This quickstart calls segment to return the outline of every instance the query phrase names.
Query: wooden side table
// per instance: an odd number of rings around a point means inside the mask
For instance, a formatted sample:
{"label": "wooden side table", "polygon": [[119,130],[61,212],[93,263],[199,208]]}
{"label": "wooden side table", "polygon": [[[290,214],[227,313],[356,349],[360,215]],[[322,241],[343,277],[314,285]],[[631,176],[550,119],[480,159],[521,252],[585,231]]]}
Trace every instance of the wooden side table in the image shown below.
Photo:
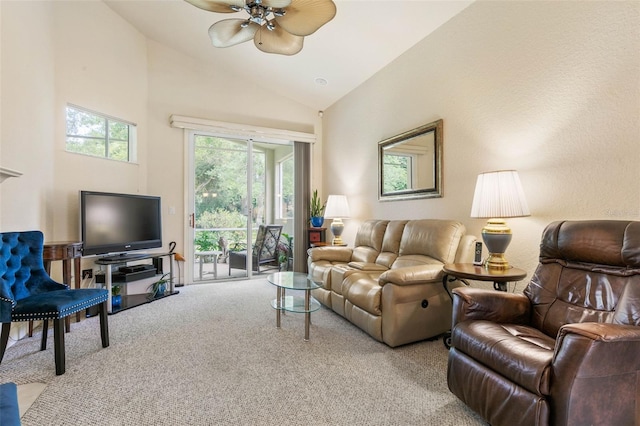
{"label": "wooden side table", "polygon": [[[469,283],[465,280],[472,280],[488,282],[493,282],[493,288],[498,291],[507,292],[507,283],[519,281],[525,278],[527,274],[524,270],[517,268],[511,268],[504,270],[495,270],[468,263],[455,263],[451,264],[445,264],[443,268],[443,287],[453,301],[452,295],[448,287],[448,283],[458,280],[469,286]],[[448,350],[451,346],[451,331],[444,333],[443,342]]]}
{"label": "wooden side table", "polygon": [[312,227],[308,229],[308,238],[310,247],[327,245],[326,240],[326,228],[316,228]]}
{"label": "wooden side table", "polygon": [[454,263],[452,264],[446,264],[443,268],[444,275],[443,282],[445,289],[449,293],[447,283],[448,277],[454,277],[451,281],[460,280],[467,284],[464,280],[467,279],[494,283],[494,289],[498,291],[507,291],[507,283],[519,281],[525,278],[527,274],[524,270],[517,268],[511,268],[504,270],[494,270],[468,263]]}
{"label": "wooden side table", "polygon": [[[71,260],[74,260],[74,288],[79,289],[81,285],[81,268],[82,242],[71,241],[45,242],[43,249],[43,259],[46,272],[50,274],[52,261],[62,261],[63,265],[63,283],[71,286]],[[70,332],[70,317],[67,317],[65,323],[66,332]],[[29,329],[28,334],[31,338],[33,330],[33,322],[29,320]],[[80,312],[76,312],[76,322],[79,322],[81,318]]]}

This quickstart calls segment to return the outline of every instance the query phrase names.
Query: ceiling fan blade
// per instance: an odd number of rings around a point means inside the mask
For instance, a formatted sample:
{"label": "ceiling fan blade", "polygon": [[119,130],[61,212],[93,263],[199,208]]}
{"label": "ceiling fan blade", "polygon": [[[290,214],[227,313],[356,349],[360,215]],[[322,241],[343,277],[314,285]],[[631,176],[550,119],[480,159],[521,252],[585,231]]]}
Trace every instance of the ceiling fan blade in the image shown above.
{"label": "ceiling fan blade", "polygon": [[245,0],[184,0],[189,3],[201,9],[213,12],[222,13],[231,13],[235,12],[230,6],[237,6],[243,8],[245,4]]}
{"label": "ceiling fan blade", "polygon": [[247,21],[246,20],[240,19],[226,19],[214,23],[209,29],[209,35],[213,45],[216,47],[228,47],[242,43],[251,40],[260,26],[256,24],[252,23],[243,28],[241,24]]}
{"label": "ceiling fan blade", "polygon": [[336,16],[336,8],[335,3],[331,0],[292,0],[291,5],[286,8],[286,14],[283,16],[276,16],[275,20],[283,29],[292,34],[300,36],[306,36],[313,33]]}
{"label": "ceiling fan blade", "polygon": [[292,0],[263,0],[263,5],[274,8],[274,9],[281,8],[285,8],[289,6],[292,2]]}
{"label": "ceiling fan blade", "polygon": [[299,52],[300,52],[303,46],[304,37],[299,36],[288,33],[278,26],[273,30],[269,30],[263,26],[259,28],[254,37],[254,43],[258,49],[264,52],[286,55],[294,55]]}

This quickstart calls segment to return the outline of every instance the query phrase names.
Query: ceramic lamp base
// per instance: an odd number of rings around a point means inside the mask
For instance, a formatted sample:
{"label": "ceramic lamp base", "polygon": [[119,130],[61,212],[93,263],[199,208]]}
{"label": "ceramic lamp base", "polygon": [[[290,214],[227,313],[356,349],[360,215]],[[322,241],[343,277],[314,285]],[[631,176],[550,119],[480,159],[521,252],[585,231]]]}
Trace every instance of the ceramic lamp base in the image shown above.
{"label": "ceramic lamp base", "polygon": [[331,232],[333,233],[334,237],[332,241],[333,246],[334,245],[340,245],[340,246],[344,245],[344,243],[341,237],[341,235],[344,229],[344,225],[341,219],[336,218],[332,221],[331,228]]}
{"label": "ceramic lamp base", "polygon": [[482,236],[489,255],[485,263],[485,268],[493,270],[505,270],[510,268],[509,264],[504,255],[505,252],[510,243],[512,236],[511,230],[503,219],[490,219],[487,224],[482,230]]}

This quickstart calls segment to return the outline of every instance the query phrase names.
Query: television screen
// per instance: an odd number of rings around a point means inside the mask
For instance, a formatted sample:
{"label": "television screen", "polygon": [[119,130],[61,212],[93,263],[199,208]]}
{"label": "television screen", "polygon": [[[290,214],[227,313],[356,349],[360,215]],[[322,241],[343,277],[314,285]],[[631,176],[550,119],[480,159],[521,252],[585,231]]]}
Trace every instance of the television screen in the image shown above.
{"label": "television screen", "polygon": [[80,191],[80,201],[81,234],[83,245],[83,256],[94,255],[109,253],[117,253],[162,247],[161,228],[161,197],[98,192]]}

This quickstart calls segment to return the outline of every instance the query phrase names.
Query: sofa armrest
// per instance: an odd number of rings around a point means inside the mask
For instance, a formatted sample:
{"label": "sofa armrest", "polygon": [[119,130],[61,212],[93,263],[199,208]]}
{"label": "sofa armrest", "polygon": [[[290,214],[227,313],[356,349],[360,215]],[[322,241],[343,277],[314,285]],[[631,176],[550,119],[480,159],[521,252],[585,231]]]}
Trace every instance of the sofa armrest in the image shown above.
{"label": "sofa armrest", "polygon": [[332,262],[340,262],[347,263],[351,260],[352,254],[352,249],[347,247],[337,246],[324,246],[322,247],[318,247],[312,248],[308,250],[309,259],[312,261],[324,260]]}
{"label": "sofa armrest", "polygon": [[530,302],[528,298],[522,294],[516,294],[476,288],[466,287],[460,287],[452,289],[453,305],[453,315],[452,322],[453,326],[460,322],[467,320],[486,320],[499,323],[522,324],[528,324],[530,321]]}
{"label": "sofa armrest", "polygon": [[[554,402],[554,418],[584,418],[595,424],[632,424],[637,412],[635,407],[638,388],[637,379],[640,375],[640,357],[634,355],[640,353],[640,326],[603,323],[580,323],[564,325],[559,330],[552,362],[553,380],[551,395]],[[596,399],[593,393],[594,389],[598,390]]]}
{"label": "sofa armrest", "polygon": [[388,283],[399,285],[411,285],[437,282],[441,279],[443,264],[434,264],[430,265],[421,265],[390,269],[379,276],[379,284],[383,286]]}

